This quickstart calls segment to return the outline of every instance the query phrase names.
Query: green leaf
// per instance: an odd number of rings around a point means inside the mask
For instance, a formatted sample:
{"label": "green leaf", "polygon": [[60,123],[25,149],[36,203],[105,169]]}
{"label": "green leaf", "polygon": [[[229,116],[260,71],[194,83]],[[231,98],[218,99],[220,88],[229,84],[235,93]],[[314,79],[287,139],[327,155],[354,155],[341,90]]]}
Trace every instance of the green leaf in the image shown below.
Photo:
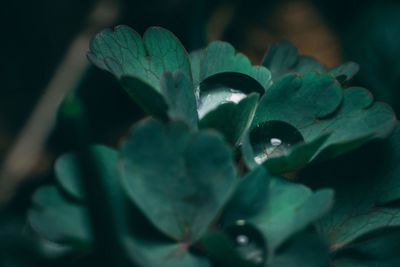
{"label": "green leaf", "polygon": [[382,267],[396,267],[400,265],[400,258],[399,254],[400,248],[400,232],[398,228],[396,229],[388,230],[383,232],[379,232],[357,244],[340,253],[336,254],[334,261],[335,266],[342,267],[373,267],[377,266]]}
{"label": "green leaf", "polygon": [[269,245],[272,249],[276,249],[280,245],[292,235],[302,230],[319,219],[329,211],[333,203],[333,191],[329,189],[323,189],[314,193],[308,188],[300,184],[296,184],[279,178],[273,178],[271,182],[269,190],[269,199],[267,204],[259,214],[249,220],[252,223],[262,231],[267,240]]}
{"label": "green leaf", "polygon": [[336,200],[332,213],[319,223],[319,231],[330,240],[333,250],[345,248],[371,232],[394,226],[400,226],[400,208],[397,202],[400,198],[400,168],[399,164],[400,156],[400,127],[397,126],[395,131],[391,138],[385,141],[377,141],[360,150],[332,162],[309,168],[302,176],[313,178],[304,180],[316,187],[332,187],[336,192]]}
{"label": "green leaf", "polygon": [[231,150],[218,134],[209,131],[191,132],[186,125],[176,122],[166,124],[153,120],[145,120],[134,127],[122,148],[121,154],[122,160],[122,178],[124,186],[129,196],[156,227],[168,236],[176,240],[190,243],[198,239],[214,219],[230,196],[236,183],[236,171]]}
{"label": "green leaf", "polygon": [[189,252],[188,247],[183,244],[175,243],[171,243],[133,238],[125,239],[125,243],[127,250],[127,256],[131,259],[135,266],[146,267],[152,266],[157,267],[161,266],[166,267],[212,267],[207,258]]}
{"label": "green leaf", "polygon": [[193,83],[195,86],[195,91],[198,93],[196,94],[198,97],[199,93],[199,85],[201,81],[200,78],[200,74],[201,62],[204,56],[205,50],[206,49],[200,49],[190,53],[189,55],[191,66],[192,71]]}
{"label": "green leaf", "polygon": [[297,48],[287,41],[281,41],[271,46],[266,55],[263,61],[263,65],[271,71],[273,81],[276,82],[284,76],[290,74],[297,74],[302,76],[311,72],[315,72],[321,74],[327,73],[338,80],[341,84],[347,82],[353,78],[359,72],[359,65],[353,62],[348,62],[329,70],[315,59],[308,56],[299,55]]}
{"label": "green leaf", "polygon": [[302,233],[289,240],[277,254],[273,259],[270,264],[266,265],[269,267],[315,267],[330,266],[330,259],[329,250],[327,244],[320,239],[317,235],[305,232],[307,233]]}
{"label": "green leaf", "polygon": [[329,134],[327,134],[316,138],[316,139],[308,143],[303,143],[295,145],[292,149],[285,152],[282,156],[276,157],[272,157],[264,163],[266,167],[271,173],[278,174],[285,173],[298,170],[309,163],[314,155],[329,137]]}
{"label": "green leaf", "polygon": [[223,266],[240,267],[251,267],[264,266],[268,259],[268,250],[266,241],[260,231],[252,225],[248,224],[240,225],[236,224],[224,229],[220,231],[212,231],[207,233],[201,240],[201,244],[207,254],[215,261]]}
{"label": "green leaf", "polygon": [[98,34],[92,41],[90,45],[89,59],[97,66],[102,69],[107,70],[119,78],[123,76],[134,76],[139,78],[160,93],[160,81],[161,77],[164,72],[174,72],[180,69],[191,81],[192,77],[188,54],[180,42],[172,33],[165,29],[158,27],[152,27],[147,30],[142,39],[139,34],[132,29],[126,26],[118,26],[113,30],[107,29]]}
{"label": "green leaf", "polygon": [[163,119],[167,119],[167,113],[168,107],[166,102],[162,95],[144,80],[136,76],[130,75],[132,76],[121,76],[120,82],[122,86],[131,98],[135,101],[137,105],[141,108],[147,113],[158,118]]}
{"label": "green leaf", "polygon": [[212,111],[205,115],[205,117],[201,119],[200,124],[200,128],[204,129],[209,128],[215,129],[222,133],[228,142],[233,145],[238,145],[245,131],[249,128],[256,109],[259,96],[257,93],[253,93],[246,97],[236,104],[237,103],[226,103],[222,104]]}
{"label": "green leaf", "polygon": [[167,105],[161,94],[161,78],[164,72],[172,72],[180,71],[192,82],[192,76],[189,58],[187,52],[179,41],[172,33],[165,29],[158,27],[152,27],[147,30],[142,39],[139,34],[132,29],[126,26],[118,26],[113,30],[107,29],[98,34],[91,42],[88,57],[92,63],[100,68],[108,71],[115,75],[120,81],[123,87],[137,104],[148,113],[162,119],[166,119]]}
{"label": "green leaf", "polygon": [[[310,73],[302,77],[294,75],[289,75],[280,80],[273,85],[264,96],[261,101],[253,122],[254,126],[268,120],[277,120],[286,122],[292,125],[302,132],[302,129],[334,113],[342,102],[343,94],[340,86],[328,75],[318,75],[314,73]],[[305,142],[312,137],[304,135]]]}
{"label": "green leaf", "polygon": [[[328,75],[310,73],[301,78],[294,75],[289,75],[280,80],[271,87],[261,100],[253,121],[253,127],[266,121],[279,120],[291,124],[299,130],[307,143],[325,134],[330,133],[329,137],[316,153],[315,158],[323,159],[336,157],[356,148],[373,139],[386,137],[393,129],[396,119],[391,108],[383,103],[373,103],[373,99],[369,92],[362,88],[352,88],[342,91],[336,81]],[[318,155],[326,150],[326,154]]]}
{"label": "green leaf", "polygon": [[334,68],[329,71],[328,73],[335,77],[340,83],[344,83],[349,81],[358,73],[359,69],[359,65],[353,62],[347,62]]}
{"label": "green leaf", "polygon": [[164,97],[169,107],[168,112],[169,117],[174,120],[182,121],[186,123],[194,129],[197,129],[198,125],[197,105],[192,82],[186,77],[184,73],[179,71],[173,74],[166,71],[161,79],[161,90]]}
{"label": "green leaf", "polygon": [[263,209],[268,200],[270,176],[264,167],[260,166],[244,176],[238,185],[234,194],[225,208],[222,219],[225,225],[231,224],[239,220],[245,220],[254,216]]}
{"label": "green leaf", "polygon": [[198,51],[191,56],[194,81],[196,86],[207,78],[219,73],[230,72],[234,72],[244,74],[250,76],[263,86],[265,89],[269,87],[271,78],[271,74],[267,68],[260,66],[253,66],[248,58],[241,53],[237,53],[232,45],[228,43],[219,41],[216,41],[209,44],[204,50]]}
{"label": "green leaf", "polygon": [[[84,194],[81,182],[83,178],[81,174],[77,156],[75,153],[67,153],[58,158],[55,164],[55,172],[57,181],[66,192],[72,196],[80,200],[84,200]],[[100,145],[91,146],[91,151],[95,159],[100,172],[104,178],[107,188],[115,188],[119,180],[117,166],[118,152],[113,149]]]}
{"label": "green leaf", "polygon": [[200,128],[213,128],[223,133],[226,139],[234,146],[241,142],[241,139],[245,131],[250,125],[256,109],[258,100],[258,95],[263,94],[265,90],[254,78],[244,74],[233,72],[223,72],[209,77],[201,82],[198,102],[198,112],[200,119]]}
{"label": "green leaf", "polygon": [[84,250],[91,246],[92,240],[92,236],[88,216],[84,207],[65,198],[55,186],[43,186],[34,193],[33,200],[33,205],[29,211],[28,216],[28,222],[35,232],[47,239],[54,242],[67,245],[74,245],[74,247]]}
{"label": "green leaf", "polygon": [[293,46],[290,42],[286,41],[282,41],[272,45],[269,49],[263,61],[262,65],[269,69],[271,72],[274,83],[284,76],[288,74],[296,74],[303,75],[309,72],[316,72],[321,73],[325,72],[325,67],[316,60],[310,57],[304,56],[299,56],[297,48]]}

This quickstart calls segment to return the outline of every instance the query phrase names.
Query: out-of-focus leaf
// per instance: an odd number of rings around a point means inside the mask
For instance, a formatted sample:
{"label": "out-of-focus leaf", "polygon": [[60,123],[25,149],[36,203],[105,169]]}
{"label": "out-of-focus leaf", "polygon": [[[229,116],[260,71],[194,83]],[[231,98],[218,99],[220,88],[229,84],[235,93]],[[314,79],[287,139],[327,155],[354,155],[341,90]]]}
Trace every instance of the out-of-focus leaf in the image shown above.
{"label": "out-of-focus leaf", "polygon": [[329,189],[323,189],[314,193],[308,188],[303,185],[294,183],[278,178],[273,178],[270,183],[268,200],[262,211],[261,211],[254,217],[248,220],[261,230],[266,238],[270,248],[275,249],[294,234],[302,230],[319,219],[329,211],[333,203],[333,191]]}
{"label": "out-of-focus leaf", "polygon": [[267,243],[261,232],[256,228],[250,224],[239,225],[235,224],[221,231],[212,231],[208,233],[202,238],[201,243],[208,255],[218,263],[223,266],[240,267],[251,267],[264,266],[268,259],[268,252]]}
{"label": "out-of-focus leaf", "polygon": [[92,235],[90,227],[89,220],[86,209],[82,206],[76,203],[71,202],[64,197],[56,187],[52,186],[44,186],[37,190],[33,197],[33,207],[29,210],[28,219],[29,225],[38,233],[48,240],[61,244],[72,245],[77,248],[84,250],[91,246],[92,239]]}
{"label": "out-of-focus leaf", "polygon": [[350,61],[329,70],[315,59],[308,56],[299,55],[297,48],[287,41],[281,41],[271,46],[266,55],[263,61],[263,65],[271,71],[274,83],[284,76],[290,74],[297,74],[303,76],[310,72],[315,72],[320,74],[327,73],[336,78],[341,83],[345,83],[352,79],[359,70],[358,64]]}
{"label": "out-of-focus leaf", "polygon": [[[80,200],[84,200],[84,194],[82,186],[82,179],[84,179],[81,174],[77,156],[75,153],[69,153],[61,156],[55,163],[55,170],[57,181],[66,192],[72,196]],[[97,165],[107,187],[108,188],[114,188],[118,185],[119,181],[117,166],[118,152],[108,147],[100,145],[91,146],[91,151],[93,156],[96,161]]]}
{"label": "out-of-focus leaf", "polygon": [[400,5],[398,1],[372,1],[370,5],[366,5],[364,10],[359,13],[351,23],[347,23],[346,30],[343,34],[343,49],[344,55],[360,64],[360,71],[357,77],[357,83],[364,85],[369,89],[379,101],[383,101],[391,105],[399,116],[400,112],[400,58],[398,52],[398,48],[400,45],[400,18],[398,15],[400,11]]}
{"label": "out-of-focus leaf", "polygon": [[175,240],[190,243],[198,239],[216,216],[231,194],[236,183],[236,171],[231,150],[218,134],[209,131],[191,132],[186,125],[176,122],[166,124],[153,120],[147,120],[140,123],[133,128],[121,150],[122,164],[122,177],[124,188],[132,200],[158,229]]}
{"label": "out-of-focus leaf", "polygon": [[400,248],[400,232],[398,228],[383,232],[379,232],[357,244],[337,254],[334,259],[335,266],[342,267],[373,267],[377,266],[382,267],[395,267],[400,266],[400,258],[399,254]]}
{"label": "out-of-focus leaf", "polygon": [[284,244],[282,249],[280,249],[272,260],[270,264],[266,265],[269,267],[321,267],[330,266],[330,256],[329,249],[326,243],[321,240],[316,234],[306,233],[302,233],[297,235],[285,244]]}
{"label": "out-of-focus leaf", "polygon": [[209,260],[203,256],[200,256],[190,252],[187,244],[160,242],[161,241],[144,240],[133,238],[127,238],[125,241],[128,256],[136,266],[145,267],[153,266],[156,267],[160,266],[167,267],[211,267]]}
{"label": "out-of-focus leaf", "polygon": [[282,41],[272,45],[269,49],[263,61],[263,65],[271,71],[272,78],[274,82],[275,82],[287,74],[296,74],[303,75],[307,73],[312,71],[320,73],[325,72],[326,68],[316,60],[314,58],[306,56],[300,56],[298,53],[297,48],[287,41]]}
{"label": "out-of-focus leaf", "polygon": [[304,180],[317,187],[324,186],[332,187],[337,192],[335,204],[331,213],[319,223],[319,230],[329,239],[334,250],[344,248],[352,244],[365,235],[374,231],[400,225],[400,208],[396,201],[400,199],[399,159],[400,153],[399,147],[400,128],[396,127],[394,134],[387,141],[377,141],[362,149],[345,157],[340,158],[333,162],[310,168],[302,175],[313,178]]}
{"label": "out-of-focus leaf", "polygon": [[353,62],[348,62],[331,69],[328,73],[335,77],[340,83],[344,83],[349,81],[350,80],[358,73],[359,69],[359,65]]}
{"label": "out-of-focus leaf", "polygon": [[260,166],[259,167],[251,171],[243,177],[238,185],[234,194],[228,203],[224,210],[223,218],[222,218],[224,225],[233,223],[239,220],[245,220],[254,216],[261,211],[268,201],[269,190],[270,176],[264,167]]}

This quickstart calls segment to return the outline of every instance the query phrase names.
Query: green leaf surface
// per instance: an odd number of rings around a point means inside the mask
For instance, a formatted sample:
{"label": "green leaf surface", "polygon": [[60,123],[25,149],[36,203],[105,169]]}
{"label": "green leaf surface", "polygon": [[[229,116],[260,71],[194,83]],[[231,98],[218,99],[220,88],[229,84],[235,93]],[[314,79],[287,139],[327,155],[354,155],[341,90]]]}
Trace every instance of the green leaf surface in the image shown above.
{"label": "green leaf surface", "polygon": [[263,61],[263,65],[271,71],[273,81],[275,82],[284,76],[288,74],[296,74],[303,75],[309,72],[316,72],[320,73],[324,72],[326,68],[316,60],[310,57],[306,56],[299,56],[297,48],[293,46],[290,42],[286,41],[281,41],[271,46],[268,51]]}
{"label": "green leaf surface", "polygon": [[[77,156],[75,153],[67,153],[58,158],[55,164],[55,172],[57,181],[66,192],[72,196],[80,200],[84,200],[84,194],[82,186],[82,179],[84,179],[81,174]],[[108,188],[115,187],[118,182],[118,173],[117,166],[118,152],[115,150],[105,146],[99,145],[91,146],[91,151],[93,156],[96,161],[97,165],[107,187]]]}
{"label": "green leaf surface", "polygon": [[191,243],[199,238],[214,219],[230,196],[236,184],[236,171],[231,150],[219,135],[209,131],[191,132],[186,125],[176,122],[166,124],[153,120],[145,120],[133,128],[121,150],[123,184],[129,196],[155,226],[165,234],[173,239]]}
{"label": "green leaf surface", "polygon": [[92,235],[86,209],[82,206],[76,203],[67,200],[55,186],[43,186],[34,193],[33,200],[33,205],[28,213],[28,223],[35,231],[46,239],[58,243],[68,245],[74,245],[74,247],[84,250],[91,246],[92,239]]}
{"label": "green leaf surface", "polygon": [[396,203],[400,198],[400,129],[398,125],[392,137],[385,141],[377,141],[360,150],[332,162],[310,168],[301,176],[313,178],[304,180],[316,187],[332,187],[336,192],[336,200],[332,213],[319,223],[320,232],[329,239],[334,250],[340,249],[352,244],[365,235],[377,230],[400,225],[400,207]]}
{"label": "green leaf surface", "polygon": [[400,249],[400,233],[399,228],[376,233],[371,237],[351,247],[345,251],[343,251],[335,256],[334,261],[335,266],[340,267],[395,267],[400,266],[400,257],[399,253]]}
{"label": "green leaf surface", "polygon": [[162,76],[161,81],[161,90],[164,97],[168,106],[168,116],[173,120],[182,121],[186,123],[194,129],[197,129],[198,125],[197,105],[193,85],[189,78],[185,76],[185,74],[179,71],[174,74],[167,72]]}
{"label": "green leaf surface", "polygon": [[293,183],[279,178],[275,178],[271,180],[269,192],[269,199],[266,205],[261,212],[249,221],[261,230],[264,234],[270,247],[274,250],[292,235],[302,230],[319,219],[329,211],[333,203],[333,191],[329,189],[323,189],[314,193],[308,188],[300,184]]}
{"label": "green leaf surface", "polygon": [[225,208],[222,219],[225,225],[233,224],[235,222],[239,220],[245,220],[254,216],[263,209],[268,200],[270,178],[271,178],[269,174],[264,167],[261,166],[251,171],[245,175],[237,186],[236,190],[232,197]]}
{"label": "green leaf surface", "polygon": [[201,244],[207,254],[212,259],[222,266],[241,267],[251,267],[264,266],[268,259],[268,250],[266,241],[260,231],[250,224],[240,225],[236,224],[224,229],[225,230],[208,232],[201,240]]}
{"label": "green leaf surface", "polygon": [[[336,162],[334,166],[325,166],[323,171],[329,173],[324,182],[320,181],[318,185],[322,183],[338,188],[338,193],[337,202],[329,220],[321,222],[321,230],[327,234],[331,239],[334,247],[340,248],[354,241],[358,238],[372,231],[386,227],[400,225],[400,210],[398,206],[394,205],[385,205],[400,199],[399,159],[400,155],[400,130],[397,126],[395,132],[389,140],[374,143],[359,152],[351,154],[347,157]],[[321,169],[314,170],[316,175],[320,175]],[[379,162],[373,156],[379,156]]]}
{"label": "green leaf surface", "polygon": [[350,81],[358,72],[360,67],[359,66],[359,65],[353,62],[347,62],[334,68],[330,70],[329,71],[328,73],[335,77],[340,83],[344,83]]}
{"label": "green leaf surface", "polygon": [[260,83],[264,88],[268,88],[270,84],[271,75],[268,69],[262,66],[253,66],[248,58],[241,53],[237,53],[232,45],[228,43],[219,41],[211,42],[204,50],[197,51],[191,56],[194,81],[197,82],[195,85],[199,84],[207,78],[219,73],[232,72],[242,73],[251,77]]}
{"label": "green leaf surface", "polygon": [[320,239],[317,235],[310,233],[305,232],[297,235],[286,243],[283,249],[278,252],[272,260],[270,264],[266,265],[269,267],[323,267],[330,266],[330,259],[329,250],[327,244]]}
{"label": "green leaf surface", "polygon": [[123,76],[134,76],[139,78],[155,89],[156,91],[160,92],[160,81],[161,77],[164,72],[174,72],[178,70],[182,71],[188,78],[192,79],[190,64],[188,54],[178,39],[172,33],[165,29],[158,27],[152,27],[147,30],[142,39],[140,35],[132,29],[127,26],[117,26],[114,30],[108,29],[101,32],[93,39],[90,45],[89,59],[97,66],[112,73],[119,78]]}
{"label": "green leaf surface", "polygon": [[282,156],[276,157],[272,157],[268,160],[264,164],[268,170],[272,173],[276,174],[280,174],[298,170],[309,163],[315,154],[329,137],[329,134],[327,134],[316,138],[316,139],[308,143],[303,143],[295,145],[291,150],[287,150]]}
{"label": "green leaf surface", "polygon": [[206,49],[198,49],[200,50],[192,51],[189,55],[191,65],[193,81],[193,83],[195,86],[195,90],[197,93],[197,97],[199,94],[199,86],[201,81],[200,76],[200,74],[201,62],[204,56],[205,50]]}
{"label": "green leaf surface", "polygon": [[143,240],[135,238],[130,238],[125,240],[128,256],[136,266],[143,267],[148,267],[152,266],[157,267],[212,267],[207,258],[191,253],[184,244],[174,243],[158,242],[150,240]]}
{"label": "green leaf surface", "polygon": [[225,103],[217,107],[216,109],[211,111],[202,118],[199,125],[203,129],[211,128],[217,130],[224,135],[224,136],[229,143],[235,146],[240,142],[243,135],[250,125],[256,109],[259,96],[257,93],[253,93],[236,103]]}
{"label": "green leaf surface", "polygon": [[315,59],[309,56],[299,55],[297,48],[287,41],[281,41],[271,46],[266,55],[263,61],[263,65],[271,71],[272,77],[274,82],[289,74],[296,74],[302,76],[312,72],[322,74],[327,73],[338,80],[341,83],[345,83],[352,79],[359,71],[359,65],[353,62],[347,62],[329,70]]}
{"label": "green leaf surface", "polygon": [[125,75],[121,77],[120,82],[122,86],[128,94],[136,103],[140,107],[147,113],[155,117],[162,119],[166,119],[168,107],[166,102],[162,95],[157,91],[147,82],[140,78],[136,76],[130,75]]}
{"label": "green leaf surface", "polygon": [[[374,103],[371,94],[363,88],[354,87],[343,91],[334,79],[327,75],[318,75],[313,72],[301,77],[289,75],[280,80],[272,86],[261,100],[253,121],[253,127],[266,121],[277,120],[286,122],[297,128],[301,133],[306,143],[328,133],[331,135],[320,148],[314,157],[320,157],[320,159],[332,158],[352,150],[373,139],[386,137],[393,129],[396,123],[395,115],[390,107],[382,103]],[[328,148],[328,154],[318,155]]]}

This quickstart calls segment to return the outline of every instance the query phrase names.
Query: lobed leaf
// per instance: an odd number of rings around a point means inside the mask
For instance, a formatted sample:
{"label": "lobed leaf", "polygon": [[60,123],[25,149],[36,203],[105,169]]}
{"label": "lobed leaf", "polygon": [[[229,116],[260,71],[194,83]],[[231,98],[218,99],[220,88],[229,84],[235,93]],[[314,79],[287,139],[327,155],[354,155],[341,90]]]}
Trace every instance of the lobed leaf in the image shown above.
{"label": "lobed leaf", "polygon": [[191,132],[188,127],[181,123],[176,122],[165,125],[154,120],[146,120],[133,128],[121,151],[122,167],[121,171],[123,184],[129,197],[142,211],[147,217],[160,231],[176,240],[191,243],[198,239],[215,218],[230,196],[236,183],[236,170],[234,165],[232,152],[219,135],[213,132],[203,131],[195,133]]}
{"label": "lobed leaf", "polygon": [[92,237],[89,220],[86,209],[79,204],[71,202],[64,197],[56,187],[52,186],[43,186],[36,191],[33,197],[33,205],[28,213],[28,223],[33,230],[49,240],[60,244],[69,245],[73,245],[82,249],[87,249],[92,243]]}
{"label": "lobed leaf", "polygon": [[382,103],[374,103],[371,95],[365,89],[355,87],[342,91],[339,85],[328,75],[310,73],[302,77],[288,75],[273,85],[261,100],[253,121],[253,128],[266,121],[277,120],[286,122],[297,128],[301,133],[306,143],[323,135],[329,134],[328,138],[315,154],[314,159],[326,159],[336,157],[358,147],[371,140],[388,136],[392,131],[396,123],[395,115],[390,107]]}

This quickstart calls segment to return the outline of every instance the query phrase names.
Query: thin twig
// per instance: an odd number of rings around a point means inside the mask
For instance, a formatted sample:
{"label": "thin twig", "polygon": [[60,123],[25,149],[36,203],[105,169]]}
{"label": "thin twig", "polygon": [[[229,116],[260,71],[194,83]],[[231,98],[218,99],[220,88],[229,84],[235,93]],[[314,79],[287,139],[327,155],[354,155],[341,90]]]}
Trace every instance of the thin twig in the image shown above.
{"label": "thin twig", "polygon": [[23,128],[6,158],[3,163],[0,173],[0,206],[6,204],[13,196],[19,184],[27,178],[43,153],[45,144],[53,126],[57,111],[65,96],[72,90],[78,87],[89,66],[86,56],[89,46],[90,40],[96,32],[115,23],[119,16],[120,5],[118,0],[99,0],[90,14],[88,20],[86,27],[80,32],[72,42],[64,58],[47,87],[44,94],[39,101],[31,116]]}

